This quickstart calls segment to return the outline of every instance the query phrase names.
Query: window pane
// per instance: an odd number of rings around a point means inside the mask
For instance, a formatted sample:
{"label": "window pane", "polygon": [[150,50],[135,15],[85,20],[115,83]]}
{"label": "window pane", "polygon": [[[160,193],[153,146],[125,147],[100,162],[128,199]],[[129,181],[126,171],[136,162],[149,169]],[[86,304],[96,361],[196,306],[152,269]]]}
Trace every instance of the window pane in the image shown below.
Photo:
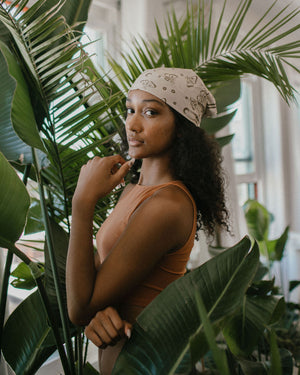
{"label": "window pane", "polygon": [[252,98],[251,85],[246,82],[242,82],[241,89],[241,97],[237,104],[238,112],[230,124],[230,129],[235,135],[232,142],[233,156],[235,163],[235,173],[239,175],[244,174],[253,173],[255,170],[253,147],[252,109]]}
{"label": "window pane", "polygon": [[239,183],[237,187],[238,193],[239,205],[241,206],[249,199],[256,199],[257,197],[257,184],[255,183]]}

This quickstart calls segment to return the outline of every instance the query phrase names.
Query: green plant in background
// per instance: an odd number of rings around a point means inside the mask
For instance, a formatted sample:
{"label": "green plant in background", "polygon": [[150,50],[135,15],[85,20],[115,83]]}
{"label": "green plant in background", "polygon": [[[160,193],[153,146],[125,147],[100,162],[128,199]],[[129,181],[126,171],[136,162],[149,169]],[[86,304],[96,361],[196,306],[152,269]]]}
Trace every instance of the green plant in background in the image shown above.
{"label": "green plant in background", "polygon": [[[280,280],[278,280],[278,286],[273,289],[279,289],[281,293],[285,294],[285,274],[282,263],[285,253],[286,246],[288,238],[289,227],[286,227],[282,234],[276,239],[269,240],[269,230],[273,217],[264,206],[255,200],[249,200],[243,205],[249,234],[257,241],[261,253],[263,257],[262,260],[267,266],[270,281],[265,281],[265,285],[267,282],[274,284],[275,279],[273,267],[274,263],[278,263],[280,271]],[[300,329],[299,325],[300,313],[300,304],[290,301],[290,293],[300,284],[300,280],[290,280],[288,288],[288,293],[286,296],[286,312],[274,327],[275,332],[277,335],[278,345],[289,350],[293,355],[294,359],[298,366],[300,361]]]}
{"label": "green plant in background", "polygon": [[267,210],[264,206],[255,200],[249,200],[243,205],[247,225],[249,234],[258,242],[261,254],[265,258],[271,268],[274,261],[281,261],[283,257],[286,244],[288,238],[289,228],[290,227],[286,227],[284,231],[279,238],[270,240],[269,238],[269,233],[270,225],[272,221],[273,217]]}
{"label": "green plant in background", "polygon": [[[174,13],[170,15],[166,24],[166,39],[157,27],[157,40],[151,43],[145,40],[134,41],[131,51],[122,57],[125,69],[110,57],[111,66],[117,77],[101,75],[95,70],[80,41],[82,28],[86,20],[90,1],[71,1],[39,0],[27,10],[28,1],[15,1],[9,4],[2,0],[0,4],[0,147],[1,153],[0,212],[0,246],[8,249],[1,300],[0,328],[3,326],[8,281],[13,253],[20,257],[30,269],[38,289],[9,316],[2,335],[2,348],[6,358],[17,374],[32,374],[39,368],[53,351],[58,348],[65,374],[86,373],[93,371],[83,358],[83,331],[71,325],[66,315],[64,277],[72,197],[81,165],[94,155],[106,156],[121,151],[115,134],[122,138],[125,91],[142,70],[162,65],[191,68],[197,71],[216,96],[219,114],[215,119],[204,120],[203,126],[211,135],[226,126],[235,113],[230,107],[240,96],[239,78],[248,72],[272,81],[286,101],[293,99],[293,91],[284,69],[285,62],[297,70],[290,61],[290,57],[299,57],[299,43],[283,43],[284,36],[297,30],[288,26],[298,11],[283,9],[265,28],[262,21],[267,18],[270,8],[244,37],[240,38],[240,31],[251,4],[251,0],[241,1],[227,27],[221,32],[224,10],[218,16],[219,21],[215,28],[211,25],[214,14],[213,0],[208,13],[204,17],[204,1],[200,3],[196,12],[191,5],[187,7],[187,17],[180,25]],[[199,270],[180,285],[183,300],[179,301],[177,286],[166,289],[163,299],[173,301],[169,308],[173,310],[166,321],[157,318],[170,306],[160,298],[141,315],[137,330],[143,338],[151,334],[160,338],[165,327],[173,338],[178,327],[187,332],[181,341],[165,340],[165,357],[156,357],[144,365],[145,370],[155,367],[159,373],[165,360],[170,369],[175,369],[181,357],[191,349],[192,363],[196,362],[207,347],[200,324],[206,312],[198,312],[194,290],[203,287],[196,282]],[[206,311],[216,331],[221,330],[218,325],[240,309],[234,311],[246,290],[246,286],[239,291],[224,275],[225,270],[215,264],[229,262],[236,250],[232,249],[203,268],[211,269],[211,287],[200,293]],[[39,211],[45,232],[45,264],[44,269],[23,254],[16,244],[27,219],[27,232],[40,230]],[[96,231],[116,202],[120,190],[97,203],[94,221]],[[29,210],[29,196],[12,167],[24,175],[24,184],[27,180],[36,182],[40,202],[31,198],[31,206]],[[267,324],[277,304],[270,298],[268,314],[257,324],[260,331]],[[187,292],[185,283],[190,283],[192,322],[188,319],[187,305],[182,303]],[[235,247],[242,252],[241,266],[251,258],[245,254],[250,246],[245,240]],[[231,275],[241,279],[244,285],[254,277],[253,273],[236,273],[232,270]],[[138,345],[134,350],[137,364],[144,363],[145,352],[138,350]],[[221,281],[212,307],[211,295],[217,280]],[[20,280],[26,282],[26,275],[19,269],[14,272]],[[218,139],[222,146],[230,142],[232,135]],[[174,343],[179,346],[171,357],[168,350]],[[248,319],[252,322],[251,309],[244,304]],[[231,290],[229,307],[223,299]],[[133,363],[122,357],[129,371]],[[145,323],[151,318],[153,329]],[[172,325],[181,317],[178,326]],[[134,347],[135,338],[129,344]],[[256,248],[250,254],[257,254]]]}

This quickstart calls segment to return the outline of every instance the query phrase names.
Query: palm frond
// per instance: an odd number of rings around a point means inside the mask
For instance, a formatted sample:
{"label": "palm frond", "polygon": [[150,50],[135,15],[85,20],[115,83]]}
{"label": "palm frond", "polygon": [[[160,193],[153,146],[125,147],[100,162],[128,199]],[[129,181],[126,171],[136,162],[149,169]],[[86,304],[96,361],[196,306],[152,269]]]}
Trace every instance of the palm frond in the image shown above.
{"label": "palm frond", "polygon": [[[146,40],[142,40],[139,46],[138,57],[147,63],[147,68],[153,68],[160,65],[195,69],[207,85],[211,87],[222,81],[237,78],[249,73],[266,79],[272,82],[286,101],[293,99],[294,95],[294,90],[285,71],[286,64],[290,66],[296,71],[300,72],[291,59],[300,58],[300,44],[298,39],[292,42],[285,41],[286,36],[293,35],[299,30],[300,24],[294,26],[292,22],[300,11],[299,7],[290,11],[290,6],[284,6],[274,17],[268,18],[277,0],[273,3],[258,20],[254,22],[253,26],[247,29],[245,24],[252,6],[252,0],[240,0],[231,18],[227,23],[225,19],[228,1],[224,0],[222,10],[217,14],[212,0],[205,14],[205,2],[199,0],[197,15],[191,5],[187,5],[187,18],[180,24],[175,13],[168,17],[165,26],[165,39],[157,24],[157,42],[151,43],[156,45],[157,50],[156,54],[152,54],[152,59],[148,58],[149,53],[145,48],[143,53],[139,47],[147,44]],[[123,78],[127,88],[141,71],[136,69],[136,61],[129,57],[136,55],[136,44],[124,58],[125,66],[123,70],[110,60],[112,69]],[[125,72],[130,72],[130,75],[125,78]],[[212,23],[214,19],[218,20],[216,24]]]}
{"label": "palm frond", "polygon": [[[116,119],[116,110],[125,96],[117,87],[113,88],[107,84],[109,80],[100,76],[93,68],[80,40],[82,33],[77,31],[66,23],[60,12],[65,3],[61,1],[57,2],[50,1],[46,12],[41,11],[45,5],[43,0],[39,0],[33,5],[37,14],[30,9],[25,12],[18,12],[18,18],[13,17],[18,8],[26,6],[27,2],[16,1],[8,8],[0,4],[0,20],[11,33],[13,44],[10,46],[14,51],[30,89],[35,93],[35,108],[43,108],[44,114],[39,117],[40,121],[38,126],[42,131],[50,164],[47,168],[42,170],[42,177],[46,182],[45,186],[48,192],[49,202],[53,202],[53,212],[58,215],[57,220],[64,220],[69,217],[71,199],[82,163],[86,162],[93,155],[106,155],[114,153],[116,145],[112,138],[117,133],[120,120]],[[105,218],[103,213],[101,219]]]}

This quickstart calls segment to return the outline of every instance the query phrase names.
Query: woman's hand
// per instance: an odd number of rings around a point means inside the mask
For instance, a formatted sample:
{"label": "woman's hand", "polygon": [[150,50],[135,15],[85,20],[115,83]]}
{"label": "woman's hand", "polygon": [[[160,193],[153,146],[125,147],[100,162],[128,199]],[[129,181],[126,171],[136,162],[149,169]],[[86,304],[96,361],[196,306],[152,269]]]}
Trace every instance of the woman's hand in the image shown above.
{"label": "woman's hand", "polygon": [[132,325],[126,321],[122,320],[117,311],[112,307],[107,307],[107,308],[98,312],[85,329],[85,333],[86,337],[94,343],[98,348],[104,349],[108,346],[113,346],[120,340],[126,336],[129,338],[131,334]]}
{"label": "woman's hand", "polygon": [[121,183],[133,164],[134,159],[126,162],[119,154],[107,157],[101,158],[97,156],[87,162],[89,163],[82,166],[73,198],[73,204],[78,203],[93,207],[99,199],[105,196],[112,191],[115,187]]}

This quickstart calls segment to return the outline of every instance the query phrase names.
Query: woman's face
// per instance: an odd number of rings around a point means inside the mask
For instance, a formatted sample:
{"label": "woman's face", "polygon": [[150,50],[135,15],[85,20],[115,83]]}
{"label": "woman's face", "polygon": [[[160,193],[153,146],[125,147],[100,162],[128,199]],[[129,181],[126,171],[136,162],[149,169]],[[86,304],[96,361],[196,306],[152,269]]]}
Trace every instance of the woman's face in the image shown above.
{"label": "woman's face", "polygon": [[139,159],[152,157],[155,158],[167,155],[169,152],[174,138],[175,126],[175,116],[168,106],[162,101],[155,96],[142,90],[131,90],[126,101],[127,112],[126,125],[127,138],[129,147],[129,155],[133,158]]}

